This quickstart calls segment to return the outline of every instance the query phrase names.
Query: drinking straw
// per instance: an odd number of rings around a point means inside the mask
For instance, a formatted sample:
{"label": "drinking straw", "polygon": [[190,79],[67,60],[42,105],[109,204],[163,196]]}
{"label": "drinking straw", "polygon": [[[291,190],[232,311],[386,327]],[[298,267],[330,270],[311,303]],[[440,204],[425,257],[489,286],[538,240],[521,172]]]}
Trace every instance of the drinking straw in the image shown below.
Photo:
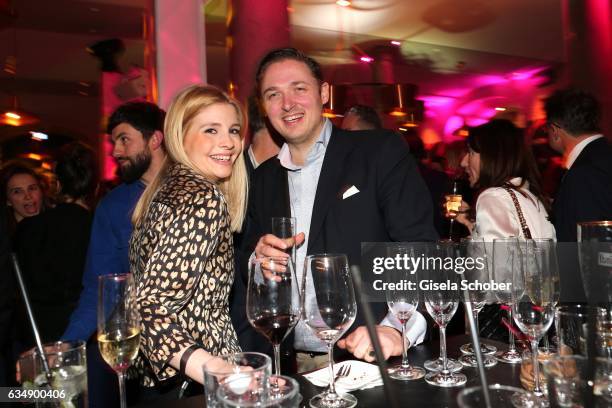
{"label": "drinking straw", "polygon": [[19,264],[15,253],[11,253],[11,257],[14,269],[25,306],[34,336],[37,348],[42,360],[43,367],[48,383],[51,384],[52,377],[48,363],[45,355],[40,336],[34,317],[29,299],[22,276]]}
{"label": "drinking straw", "polygon": [[387,367],[379,340],[375,328],[375,321],[365,295],[362,291],[362,284],[359,267],[355,265],[351,267],[356,295],[360,302],[368,331],[374,350],[383,382],[383,385],[387,400],[390,404],[391,408],[400,408],[399,404],[387,371]]}

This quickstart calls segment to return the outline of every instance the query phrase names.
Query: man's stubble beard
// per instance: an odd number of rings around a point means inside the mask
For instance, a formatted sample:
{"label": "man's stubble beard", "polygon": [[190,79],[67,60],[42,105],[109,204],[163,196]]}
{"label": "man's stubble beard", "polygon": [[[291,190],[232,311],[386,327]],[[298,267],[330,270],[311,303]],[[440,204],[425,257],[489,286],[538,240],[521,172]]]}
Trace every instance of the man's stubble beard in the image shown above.
{"label": "man's stubble beard", "polygon": [[149,168],[151,163],[152,157],[150,150],[147,148],[133,157],[127,157],[129,164],[125,165],[119,165],[118,170],[118,174],[122,182],[129,184],[139,180]]}

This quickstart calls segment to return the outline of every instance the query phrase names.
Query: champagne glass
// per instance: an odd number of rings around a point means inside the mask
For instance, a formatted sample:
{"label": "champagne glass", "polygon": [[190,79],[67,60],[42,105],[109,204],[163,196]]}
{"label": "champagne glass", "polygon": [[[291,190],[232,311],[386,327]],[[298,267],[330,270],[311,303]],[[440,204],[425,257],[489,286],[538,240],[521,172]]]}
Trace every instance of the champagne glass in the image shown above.
{"label": "champagne glass", "polygon": [[[406,338],[407,324],[410,319],[417,309],[419,301],[418,282],[417,273],[407,268],[396,268],[388,269],[385,273],[388,284],[386,290],[386,298],[389,309],[402,325],[402,363],[389,368],[389,377],[400,380],[416,380],[422,378],[425,374],[425,369],[418,367],[414,367],[410,365],[407,357],[408,339]],[[419,253],[419,247],[413,244],[410,248],[402,245],[393,247],[393,255],[398,254],[405,254],[413,258]]]}
{"label": "champagne glass", "polygon": [[274,366],[276,375],[281,375],[280,358],[280,345],[297,323],[300,316],[300,295],[293,262],[289,259],[283,258],[255,258],[250,261],[247,295],[247,316],[249,323],[273,345],[274,355]]}
{"label": "champagne glass", "polygon": [[[517,237],[508,237],[510,238],[493,239],[492,270],[493,281],[500,283],[507,283],[512,282],[513,271],[522,269],[521,261],[522,262],[519,245],[519,241]],[[495,355],[499,361],[512,364],[520,364],[522,359],[516,348],[513,331],[509,329],[509,349],[506,351],[500,351]],[[508,305],[508,323],[511,327],[513,323],[512,316],[512,305],[513,301],[520,293],[513,297],[513,290],[520,290],[512,285],[508,288],[499,287],[495,292],[495,296],[499,302]]]}
{"label": "champagne glass", "polygon": [[[479,333],[478,322],[478,315],[485,305],[491,301],[489,291],[483,288],[482,283],[489,282],[489,275],[488,260],[485,242],[483,238],[463,238],[457,246],[458,256],[466,260],[463,267],[462,277],[470,286],[467,291],[466,300],[469,302],[473,312],[476,328],[476,332]],[[460,347],[460,351],[464,354],[459,360],[465,367],[477,367],[477,361],[472,343],[466,343]],[[485,356],[483,362],[486,368],[497,365],[497,360],[492,356],[498,349],[483,342],[480,342],[481,353]]]}
{"label": "champagne glass", "polygon": [[456,179],[453,182],[452,188],[450,193],[445,195],[444,210],[444,216],[449,219],[449,223],[448,240],[451,241],[453,240],[453,232],[454,227],[455,219],[457,215],[460,210],[463,198],[459,190],[459,183]]}
{"label": "champagne glass", "polygon": [[121,408],[126,408],[125,381],[125,373],[138,354],[140,333],[140,316],[138,312],[136,300],[136,290],[132,274],[120,274],[99,276],[97,316],[98,320],[98,342],[101,354],[106,363],[118,374]]}
{"label": "champagne glass", "polygon": [[529,400],[517,402],[517,406],[535,406],[532,404],[547,405],[540,382],[538,355],[538,343],[551,326],[555,313],[555,285],[552,272],[557,261],[556,242],[549,240],[529,240],[521,244],[523,259],[522,268],[515,269],[513,273],[512,286],[516,288],[513,292],[514,299],[512,306],[514,320],[521,331],[526,334],[531,344],[533,361],[534,379],[535,384],[533,394],[530,394]]}
{"label": "champagne glass", "polygon": [[[549,275],[551,279],[547,284],[549,284],[551,296],[550,301],[553,305],[553,309],[557,305],[560,299],[560,280],[558,263],[556,249],[556,244],[553,244],[554,240],[547,238],[537,238],[535,239],[527,240],[525,245],[529,245],[542,246],[540,245],[549,246],[554,245],[555,249],[554,255],[554,259],[551,258],[548,265],[549,269]],[[544,334],[542,353],[551,354],[548,336]]]}
{"label": "champagne glass", "polygon": [[434,386],[447,387],[452,387],[464,385],[467,381],[467,377],[463,374],[456,372],[452,372],[448,367],[446,345],[446,335],[445,331],[447,325],[454,315],[458,307],[459,297],[459,289],[458,274],[451,268],[446,268],[446,264],[445,260],[449,258],[454,260],[453,256],[454,254],[453,247],[456,243],[448,242],[444,242],[437,245],[435,250],[436,254],[436,259],[440,259],[442,262],[434,263],[433,269],[423,273],[422,277],[428,280],[431,285],[429,289],[424,291],[424,300],[427,311],[438,325],[440,329],[440,351],[442,358],[442,370],[430,373],[425,376],[426,382]]}
{"label": "champagne glass", "polygon": [[333,347],[335,343],[351,326],[356,319],[357,309],[352,280],[349,270],[347,257],[342,254],[321,254],[306,256],[305,267],[301,285],[302,315],[304,322],[318,338],[325,342],[328,348],[329,370],[330,380],[328,390],[311,398],[309,403],[312,408],[347,408],[356,406],[358,400],[351,394],[338,394],[335,389],[333,362]]}

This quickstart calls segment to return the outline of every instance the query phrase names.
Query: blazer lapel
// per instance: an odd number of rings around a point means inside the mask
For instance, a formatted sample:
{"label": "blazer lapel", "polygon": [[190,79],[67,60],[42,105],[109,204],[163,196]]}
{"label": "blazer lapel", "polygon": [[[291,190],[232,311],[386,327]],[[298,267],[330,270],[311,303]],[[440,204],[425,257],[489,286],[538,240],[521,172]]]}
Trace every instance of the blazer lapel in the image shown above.
{"label": "blazer lapel", "polygon": [[329,207],[338,194],[344,170],[344,165],[345,159],[350,153],[353,150],[354,146],[342,131],[334,127],[326,151],[317,187],[311,220],[308,249],[310,250],[321,231]]}

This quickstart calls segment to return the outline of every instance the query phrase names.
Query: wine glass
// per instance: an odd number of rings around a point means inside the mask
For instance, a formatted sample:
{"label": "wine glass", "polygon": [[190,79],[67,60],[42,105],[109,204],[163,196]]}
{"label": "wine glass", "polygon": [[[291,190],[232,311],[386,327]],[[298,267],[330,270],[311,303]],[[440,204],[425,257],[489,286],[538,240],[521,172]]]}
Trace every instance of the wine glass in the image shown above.
{"label": "wine glass", "polygon": [[[483,238],[463,238],[457,246],[458,256],[467,260],[462,268],[463,279],[470,285],[466,292],[466,300],[469,302],[472,309],[477,333],[479,333],[478,322],[478,315],[485,305],[491,301],[489,291],[483,288],[482,284],[489,281],[489,272],[486,245]],[[460,351],[464,354],[459,360],[465,367],[477,367],[477,361],[472,343],[466,343],[460,347]],[[492,367],[497,364],[497,360],[492,356],[498,349],[483,342],[480,342],[481,353],[485,356],[483,362],[485,367]]]}
{"label": "wine glass", "polygon": [[267,258],[255,258],[250,261],[249,270],[246,313],[250,324],[273,345],[275,375],[281,375],[280,358],[280,345],[297,323],[300,316],[300,295],[293,263],[290,259],[265,257]]}
{"label": "wine glass", "polygon": [[[511,237],[507,238],[493,239],[492,268],[492,273],[493,281],[500,283],[507,283],[512,282],[513,271],[522,269],[522,260],[519,245],[519,241],[517,237]],[[513,290],[520,290],[512,285],[504,287],[500,285],[494,292],[496,297],[499,302],[507,305],[508,323],[511,327],[513,323],[511,307],[515,297],[519,297],[520,293],[513,297]],[[520,364],[522,360],[520,353],[516,349],[515,341],[513,331],[509,329],[509,349],[506,351],[500,351],[496,354],[496,358],[500,361],[512,364]]]}
{"label": "wine glass", "polygon": [[328,348],[329,370],[330,380],[328,389],[322,393],[315,396],[309,402],[312,408],[347,408],[356,406],[358,400],[351,394],[338,394],[335,389],[333,362],[333,347],[335,343],[351,326],[356,318],[357,310],[352,280],[349,270],[347,257],[342,254],[320,254],[307,256],[305,262],[305,268],[301,284],[302,316],[304,322],[318,338],[325,342]]}
{"label": "wine glass", "polygon": [[453,240],[453,231],[454,227],[455,219],[460,210],[463,198],[460,192],[459,186],[459,182],[456,180],[454,180],[452,186],[451,192],[444,196],[445,201],[443,206],[444,210],[444,214],[445,218],[449,219],[449,223],[448,240],[451,241]]}
{"label": "wine glass", "polygon": [[99,277],[97,314],[98,326],[98,343],[101,355],[105,361],[118,375],[121,408],[126,408],[125,383],[125,373],[138,354],[140,334],[140,316],[137,308],[135,283],[131,274],[119,274],[117,275],[104,275]]}
{"label": "wine glass", "polygon": [[434,262],[433,268],[423,273],[420,279],[427,279],[431,285],[424,292],[424,300],[427,311],[440,328],[440,353],[442,357],[442,367],[440,371],[430,373],[425,376],[426,382],[434,386],[447,387],[463,386],[467,381],[467,377],[463,374],[449,370],[447,361],[446,340],[446,327],[458,308],[459,296],[459,279],[453,268],[447,268],[445,260],[450,258],[455,261],[453,247],[456,243],[448,242],[442,242],[435,246],[435,260],[440,258],[441,262]]}
{"label": "wine glass", "polygon": [[513,302],[512,307],[514,315],[514,320],[521,331],[526,334],[531,344],[535,385],[534,390],[527,401],[516,402],[520,406],[531,406],[535,403],[541,405],[545,404],[545,397],[540,382],[538,355],[538,343],[552,325],[555,313],[555,284],[553,273],[557,263],[556,244],[553,240],[527,240],[521,244],[523,262],[522,267],[514,270],[512,281],[512,286],[516,288],[513,292]]}
{"label": "wine glass", "polygon": [[[402,359],[401,363],[394,366],[389,369],[389,374],[391,378],[402,380],[416,380],[422,378],[425,374],[425,370],[419,367],[414,367],[409,364],[407,353],[407,345],[408,339],[406,338],[407,324],[410,319],[417,309],[419,301],[418,282],[417,273],[407,268],[394,268],[386,270],[385,274],[387,279],[386,298],[389,309],[402,325]],[[414,258],[421,252],[417,244],[410,244],[410,247],[400,245],[391,247],[392,255],[400,254],[404,254]]]}

